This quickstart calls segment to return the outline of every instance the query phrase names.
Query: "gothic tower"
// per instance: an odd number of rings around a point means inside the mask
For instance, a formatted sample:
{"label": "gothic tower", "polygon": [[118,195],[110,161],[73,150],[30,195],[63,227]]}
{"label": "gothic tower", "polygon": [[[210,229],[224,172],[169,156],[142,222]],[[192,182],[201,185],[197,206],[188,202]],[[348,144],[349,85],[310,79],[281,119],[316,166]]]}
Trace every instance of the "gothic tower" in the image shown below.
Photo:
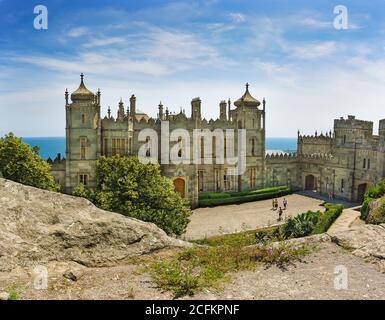
{"label": "gothic tower", "polygon": [[95,186],[95,163],[101,154],[101,129],[100,106],[100,89],[96,95],[87,89],[84,83],[84,75],[81,73],[81,82],[79,88],[71,94],[71,104],[68,99],[68,91],[66,91],[66,184],[66,192],[72,192],[73,187],[81,183],[89,187]]}

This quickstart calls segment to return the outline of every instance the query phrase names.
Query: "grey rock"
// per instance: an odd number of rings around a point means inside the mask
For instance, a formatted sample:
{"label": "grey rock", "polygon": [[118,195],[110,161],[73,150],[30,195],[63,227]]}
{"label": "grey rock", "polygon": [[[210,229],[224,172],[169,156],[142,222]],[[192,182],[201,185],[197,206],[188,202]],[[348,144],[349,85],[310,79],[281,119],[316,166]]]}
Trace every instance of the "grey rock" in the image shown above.
{"label": "grey rock", "polygon": [[6,292],[0,292],[0,300],[9,300],[9,296],[11,296]]}
{"label": "grey rock", "polygon": [[376,225],[367,224],[363,225],[355,226],[347,230],[332,234],[332,241],[345,249],[351,250],[353,254],[362,258],[370,259],[378,263],[379,266],[383,265],[383,261],[385,261],[385,225]]}
{"label": "grey rock", "polygon": [[192,244],[169,237],[165,232],[153,224],[144,222],[118,214],[105,211],[97,208],[88,200],[26,186],[0,178],[0,271],[9,271],[18,266],[25,267],[30,267],[38,264],[43,265],[54,261],[75,262],[87,267],[110,266],[127,261],[133,257],[170,247],[188,247]]}

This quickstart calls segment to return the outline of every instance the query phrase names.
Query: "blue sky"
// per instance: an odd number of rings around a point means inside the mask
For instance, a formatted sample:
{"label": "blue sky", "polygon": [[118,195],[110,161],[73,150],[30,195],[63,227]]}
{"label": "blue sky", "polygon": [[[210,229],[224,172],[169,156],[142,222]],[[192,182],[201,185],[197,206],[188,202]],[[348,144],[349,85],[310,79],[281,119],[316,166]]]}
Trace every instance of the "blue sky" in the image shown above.
{"label": "blue sky", "polygon": [[[191,99],[198,96],[202,98],[202,113],[207,119],[218,117],[219,101],[229,98],[233,101],[243,95],[245,82],[250,82],[252,94],[261,101],[264,96],[267,101],[267,135],[272,136],[295,136],[298,129],[305,133],[331,129],[334,118],[354,114],[360,118],[377,122],[385,116],[385,1],[303,1],[289,0],[275,1],[217,0],[195,1],[140,1],[60,0],[54,1],[0,0],[0,136],[10,131],[22,136],[63,136],[65,124],[64,109],[64,92],[67,87],[71,92],[77,88],[81,71],[86,74],[86,85],[95,92],[100,87],[104,114],[109,104],[115,113],[120,97],[127,103],[133,92],[137,97],[138,108],[155,117],[160,99],[171,111],[179,111],[181,106],[189,112]],[[336,5],[346,5],[349,16],[349,30],[336,30],[333,26],[334,15],[333,10]],[[34,7],[39,4],[47,5],[49,22],[48,30],[33,29]]]}

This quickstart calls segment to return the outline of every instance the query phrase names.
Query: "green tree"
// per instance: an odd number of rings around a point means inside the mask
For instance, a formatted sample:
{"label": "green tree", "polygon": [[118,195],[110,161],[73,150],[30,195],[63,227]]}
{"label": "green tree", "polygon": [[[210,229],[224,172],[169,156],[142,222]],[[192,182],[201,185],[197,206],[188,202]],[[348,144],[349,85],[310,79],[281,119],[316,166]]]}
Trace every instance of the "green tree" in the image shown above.
{"label": "green tree", "polygon": [[191,212],[187,201],[174,191],[174,188],[171,180],[165,177],[161,176],[159,164],[144,164],[140,163],[137,157],[128,157],[115,156],[111,157],[102,157],[97,160],[96,169],[97,185],[95,189],[91,191],[85,190],[83,186],[78,186],[73,194],[86,197],[99,207],[105,210],[116,212],[145,221],[154,223],[168,234],[173,235],[179,235],[183,233],[187,226]]}
{"label": "green tree", "polygon": [[2,138],[0,138],[0,173],[2,177],[17,182],[35,187],[52,191],[58,191],[59,187],[55,182],[51,174],[51,169],[48,163],[38,155],[38,148],[36,147],[32,148],[27,144],[10,132]]}

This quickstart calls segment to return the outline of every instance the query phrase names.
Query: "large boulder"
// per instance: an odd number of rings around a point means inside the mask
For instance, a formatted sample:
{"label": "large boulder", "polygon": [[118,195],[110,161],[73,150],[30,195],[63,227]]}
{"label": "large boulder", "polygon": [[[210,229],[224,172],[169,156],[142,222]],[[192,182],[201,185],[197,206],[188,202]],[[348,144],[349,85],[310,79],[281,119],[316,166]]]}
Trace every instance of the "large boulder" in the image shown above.
{"label": "large boulder", "polygon": [[42,190],[26,186],[0,178],[0,271],[9,271],[17,266],[26,267],[57,261],[74,262],[88,267],[101,266],[109,266],[123,262],[133,257],[168,247],[179,246],[189,246],[188,243],[167,236],[165,232],[151,223],[144,222],[117,214],[101,210],[85,199]]}
{"label": "large boulder", "polygon": [[331,234],[332,241],[344,248],[352,251],[353,254],[372,261],[378,263],[383,271],[385,271],[385,224],[378,225],[363,224],[365,225],[354,226],[349,229]]}

